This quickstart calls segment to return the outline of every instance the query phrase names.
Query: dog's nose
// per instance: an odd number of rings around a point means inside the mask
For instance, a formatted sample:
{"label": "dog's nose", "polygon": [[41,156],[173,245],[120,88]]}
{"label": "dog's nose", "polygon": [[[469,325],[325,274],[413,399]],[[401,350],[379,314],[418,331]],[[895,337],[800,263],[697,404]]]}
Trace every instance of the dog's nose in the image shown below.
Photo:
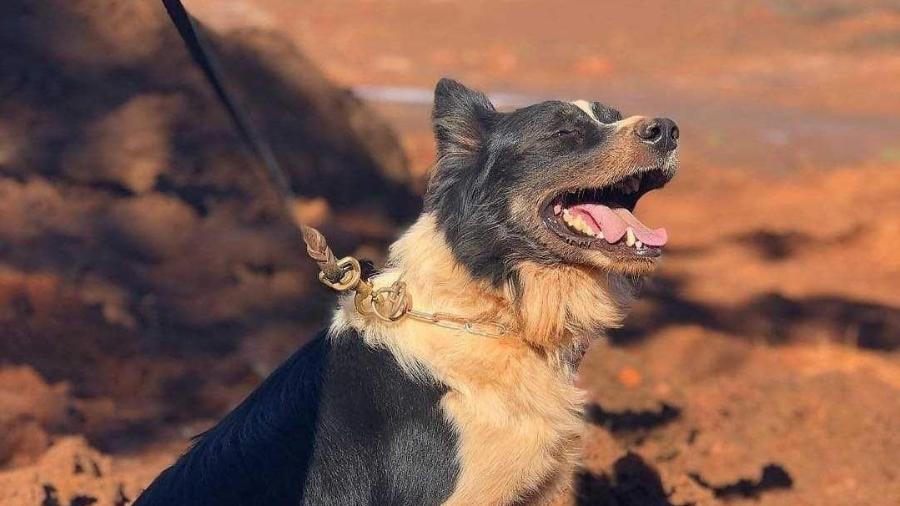
{"label": "dog's nose", "polygon": [[677,147],[677,140],[679,137],[679,131],[678,127],[674,121],[668,118],[655,118],[643,121],[636,126],[635,130],[635,134],[644,142],[651,145],[664,152],[671,151]]}

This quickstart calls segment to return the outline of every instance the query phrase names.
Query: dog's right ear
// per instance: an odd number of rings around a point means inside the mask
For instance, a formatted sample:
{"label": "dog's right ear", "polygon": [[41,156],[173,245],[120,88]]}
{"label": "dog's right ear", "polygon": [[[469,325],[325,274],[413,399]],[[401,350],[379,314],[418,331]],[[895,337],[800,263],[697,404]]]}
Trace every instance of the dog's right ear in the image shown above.
{"label": "dog's right ear", "polygon": [[433,126],[437,143],[439,157],[450,156],[464,156],[477,153],[481,148],[493,117],[497,114],[495,108],[483,93],[470,89],[458,82],[447,78],[443,78],[436,84],[433,114]]}

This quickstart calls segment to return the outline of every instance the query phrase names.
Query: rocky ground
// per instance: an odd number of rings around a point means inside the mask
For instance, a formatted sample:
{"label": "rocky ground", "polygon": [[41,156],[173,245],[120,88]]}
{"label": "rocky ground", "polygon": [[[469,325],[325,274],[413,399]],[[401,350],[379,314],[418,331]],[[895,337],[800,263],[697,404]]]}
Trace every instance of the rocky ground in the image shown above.
{"label": "rocky ground", "polygon": [[[492,93],[506,108],[544,97],[597,98],[629,112],[672,115],[682,125],[682,171],[671,186],[642,200],[640,218],[669,230],[673,247],[624,328],[592,346],[578,379],[590,393],[586,465],[571,503],[623,505],[690,504],[891,505],[900,503],[900,400],[900,108],[900,5],[891,1],[642,2],[640,8],[576,1],[566,7],[528,0],[495,2],[320,2],[195,0],[187,3],[210,28],[235,88],[274,144],[304,200],[295,211],[322,225],[337,250],[381,259],[385,246],[414,214],[433,148],[428,127],[428,89],[440,75],[451,75]],[[65,2],[5,2],[0,10],[0,329],[0,506],[124,505],[199,432],[227,411],[327,318],[331,295],[316,285],[290,225],[281,218],[220,110],[153,1],[72,0]]]}

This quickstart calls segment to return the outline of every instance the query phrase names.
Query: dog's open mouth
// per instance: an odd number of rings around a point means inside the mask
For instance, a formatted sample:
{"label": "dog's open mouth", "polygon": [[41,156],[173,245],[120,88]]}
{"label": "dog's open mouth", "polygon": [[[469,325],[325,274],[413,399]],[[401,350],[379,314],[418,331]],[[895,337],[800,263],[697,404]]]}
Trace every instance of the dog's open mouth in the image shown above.
{"label": "dog's open mouth", "polygon": [[553,197],[543,206],[542,217],[549,229],[568,243],[587,249],[603,250],[621,256],[633,256],[645,258],[654,258],[660,256],[668,238],[665,228],[653,229],[645,225],[634,216],[633,212],[639,199],[649,191],[663,187],[672,178],[673,172],[659,168],[636,171],[623,179],[602,188],[574,188]]}

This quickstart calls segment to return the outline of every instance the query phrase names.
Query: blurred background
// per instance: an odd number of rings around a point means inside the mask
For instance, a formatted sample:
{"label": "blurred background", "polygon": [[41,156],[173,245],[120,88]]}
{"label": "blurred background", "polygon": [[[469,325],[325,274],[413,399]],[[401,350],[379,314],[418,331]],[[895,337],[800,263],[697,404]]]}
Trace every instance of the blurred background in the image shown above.
{"label": "blurred background", "polygon": [[[591,347],[578,380],[590,395],[585,463],[572,504],[589,505],[893,505],[900,504],[900,239],[900,2],[894,0],[550,1],[187,0],[224,66],[229,86],[272,143],[303,201],[293,211],[325,232],[335,250],[383,261],[385,248],[416,215],[434,149],[429,120],[432,86],[443,75],[488,92],[502,110],[549,98],[601,100],[629,114],[671,116],[681,126],[681,172],[671,186],[642,200],[640,215],[669,229],[672,247],[623,328]],[[7,0],[0,4],[0,506],[124,506],[199,433],[220,418],[328,319],[335,297],[316,283],[296,233],[285,219],[158,2],[151,0]]]}

